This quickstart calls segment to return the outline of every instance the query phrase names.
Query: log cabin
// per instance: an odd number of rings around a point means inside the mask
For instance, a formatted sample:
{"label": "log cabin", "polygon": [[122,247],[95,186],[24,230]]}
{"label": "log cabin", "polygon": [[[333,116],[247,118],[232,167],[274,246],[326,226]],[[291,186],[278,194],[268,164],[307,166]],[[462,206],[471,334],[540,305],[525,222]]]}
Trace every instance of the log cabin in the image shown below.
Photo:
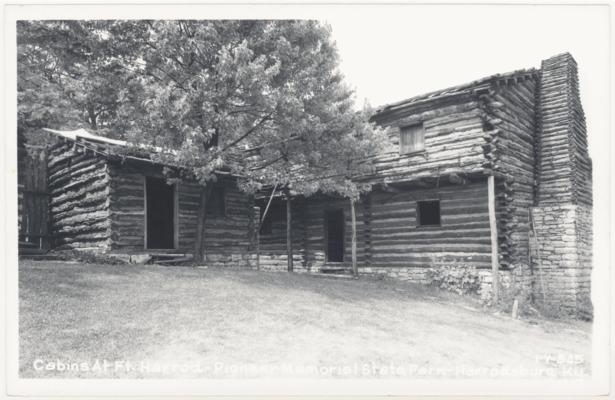
{"label": "log cabin", "polygon": [[[422,95],[378,108],[371,120],[388,129],[392,146],[372,159],[376,167],[372,174],[355,178],[371,184],[374,190],[363,195],[354,207],[356,236],[353,247],[350,201],[323,194],[292,198],[290,226],[284,196],[264,196],[259,200],[240,194],[231,177],[222,175],[209,203],[205,244],[208,265],[231,265],[264,270],[286,270],[290,264],[294,271],[311,273],[344,272],[350,268],[354,246],[359,274],[383,276],[429,284],[428,270],[468,267],[478,270],[482,293],[498,296],[499,285],[570,314],[591,313],[590,286],[592,247],[592,165],[588,153],[585,119],[579,96],[577,64],[567,52],[544,60],[540,67],[493,75],[462,85]],[[84,132],[55,132],[59,142],[49,149],[48,176],[52,230],[58,246],[134,257],[159,252],[190,253],[194,247],[199,184],[186,180],[170,185],[163,179],[163,167],[145,159],[121,157],[111,149],[121,144]],[[287,260],[291,244],[292,263]]]}
{"label": "log cabin", "polygon": [[[544,60],[540,67],[494,75],[465,84],[415,97],[379,108],[371,118],[377,125],[387,127],[393,147],[374,157],[375,169],[373,174],[356,178],[372,184],[373,190],[363,196],[356,206],[356,259],[360,275],[373,274],[422,283],[430,283],[429,271],[435,269],[453,269],[466,266],[478,269],[482,294],[497,296],[498,285],[493,284],[494,279],[516,297],[529,299],[555,309],[561,314],[591,315],[590,289],[592,263],[592,166],[588,151],[585,119],[579,96],[577,64],[567,52]],[[348,200],[321,195],[292,200],[292,266],[294,270],[312,272],[349,270],[352,257],[352,211]],[[259,266],[264,269],[283,270],[288,269],[284,200],[280,198],[272,202],[270,214],[260,233]]]}
{"label": "log cabin", "polygon": [[[48,187],[51,194],[50,207],[52,232],[56,250],[69,249],[109,255],[132,262],[140,262],[152,259],[163,262],[193,253],[197,234],[197,224],[202,186],[190,178],[178,177],[172,184],[162,169],[173,167],[154,162],[144,151],[127,152],[128,143],[92,134],[82,129],[74,131],[45,130],[58,138],[48,149]],[[240,192],[229,174],[219,170],[216,182],[208,193],[205,224],[207,262],[213,265],[249,265],[253,247],[252,226],[254,216],[251,199]]]}

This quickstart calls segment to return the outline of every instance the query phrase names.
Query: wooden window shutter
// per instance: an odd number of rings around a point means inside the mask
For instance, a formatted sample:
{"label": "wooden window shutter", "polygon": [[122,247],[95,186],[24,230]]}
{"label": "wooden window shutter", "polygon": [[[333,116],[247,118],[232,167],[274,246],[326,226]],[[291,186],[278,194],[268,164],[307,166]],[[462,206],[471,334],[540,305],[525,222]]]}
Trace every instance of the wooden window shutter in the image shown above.
{"label": "wooden window shutter", "polygon": [[406,154],[424,150],[425,146],[424,141],[425,137],[424,132],[424,128],[422,123],[403,127],[400,130],[400,154]]}

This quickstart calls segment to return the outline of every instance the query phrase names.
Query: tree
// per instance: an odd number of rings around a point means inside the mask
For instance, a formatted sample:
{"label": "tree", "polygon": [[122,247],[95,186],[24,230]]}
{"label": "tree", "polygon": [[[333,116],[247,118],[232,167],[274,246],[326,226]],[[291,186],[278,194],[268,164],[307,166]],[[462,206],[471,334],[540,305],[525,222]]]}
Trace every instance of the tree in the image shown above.
{"label": "tree", "polygon": [[18,123],[21,130],[29,130],[50,127],[62,129],[84,127],[103,135],[121,137],[125,129],[124,120],[117,113],[119,103],[126,103],[130,96],[137,98],[135,91],[141,87],[133,82],[139,76],[134,72],[135,58],[128,48],[120,47],[122,30],[117,30],[114,21],[19,21],[17,27],[18,55]]}
{"label": "tree", "polygon": [[[135,114],[142,117],[128,136],[136,143],[154,144],[169,151],[155,155],[163,162],[172,162],[189,169],[204,186],[215,177],[214,171],[224,168],[239,177],[240,187],[249,194],[274,184],[282,189],[290,200],[290,193],[308,195],[320,190],[328,190],[341,184],[350,187],[349,181],[323,175],[336,158],[333,149],[338,149],[353,137],[350,133],[373,131],[364,113],[354,113],[352,91],[344,84],[342,76],[337,69],[338,58],[329,27],[316,21],[273,21],[261,20],[217,21],[143,21],[147,28],[141,30],[132,48],[142,49],[145,100],[142,104],[143,110]],[[205,213],[200,211],[196,257],[202,259]],[[205,206],[207,191],[203,188],[201,208]],[[344,152],[351,152],[355,145],[345,147]]]}
{"label": "tree", "polygon": [[[309,195],[318,191],[338,193],[355,199],[362,190],[350,177],[369,165],[366,155],[383,141],[383,135],[367,121],[368,113],[354,111],[352,94],[338,69],[338,57],[329,26],[310,20],[117,21],[60,21],[24,22],[19,28],[20,120],[28,126],[85,125],[100,134],[125,138],[135,145],[153,145],[162,150],[153,155],[154,160],[180,167],[203,185],[195,249],[195,260],[203,259],[207,194],[217,170],[223,169],[239,177],[239,187],[249,194],[274,185],[286,193],[289,213],[291,195]],[[289,242],[289,269],[293,266]]]}
{"label": "tree", "polygon": [[316,190],[323,193],[339,195],[349,200],[351,219],[352,270],[354,275],[358,277],[357,254],[357,241],[355,204],[362,194],[371,191],[372,184],[368,180],[360,179],[374,172],[372,158],[390,145],[388,137],[385,130],[377,129],[367,121],[372,113],[371,108],[367,107],[360,112],[345,114],[340,123],[346,130],[335,136],[325,135],[319,149],[314,151],[317,155],[314,164],[308,164],[304,174],[304,180],[297,182],[297,188],[303,194],[309,194]]}

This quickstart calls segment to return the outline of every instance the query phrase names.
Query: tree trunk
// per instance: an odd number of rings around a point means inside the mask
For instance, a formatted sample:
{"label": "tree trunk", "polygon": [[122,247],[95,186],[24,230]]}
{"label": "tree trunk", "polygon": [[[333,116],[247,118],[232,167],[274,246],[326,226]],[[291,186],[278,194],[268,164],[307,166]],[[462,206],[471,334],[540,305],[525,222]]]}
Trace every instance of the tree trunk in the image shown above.
{"label": "tree trunk", "polygon": [[355,201],[352,199],[350,199],[351,223],[351,245],[352,267],[353,276],[358,277],[357,254],[357,241],[356,222]]}
{"label": "tree trunk", "polygon": [[287,268],[288,272],[293,272],[293,262],[292,239],[292,218],[291,205],[292,207],[291,200],[290,192],[288,189],[285,191],[287,200],[286,203],[286,208],[287,222],[286,220],[287,227],[286,231],[287,237],[286,245],[287,249]]}
{"label": "tree trunk", "polygon": [[194,259],[194,263],[201,263],[205,260],[206,220],[207,213],[206,210],[207,199],[209,195],[211,189],[209,185],[202,187],[200,198],[200,203],[198,211],[197,222],[197,227],[195,240]]}
{"label": "tree trunk", "polygon": [[89,122],[90,122],[90,125],[93,130],[97,130],[97,117],[93,106],[92,105],[88,105],[87,109]]}

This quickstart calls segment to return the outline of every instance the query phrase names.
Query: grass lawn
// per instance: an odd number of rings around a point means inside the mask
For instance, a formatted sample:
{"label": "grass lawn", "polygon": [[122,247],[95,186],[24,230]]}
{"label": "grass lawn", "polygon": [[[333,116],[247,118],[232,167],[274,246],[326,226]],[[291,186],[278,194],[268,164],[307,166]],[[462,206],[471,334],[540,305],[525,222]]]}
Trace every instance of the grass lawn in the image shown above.
{"label": "grass lawn", "polygon": [[591,324],[583,322],[525,321],[485,312],[474,300],[416,285],[388,280],[343,280],[284,273],[178,267],[90,265],[45,261],[20,261],[20,372],[22,377],[50,378],[101,377],[161,378],[186,377],[198,378],[287,376],[300,377],[388,377],[403,378],[488,376],[483,374],[519,374],[523,377],[558,375],[570,378],[590,373]]}

